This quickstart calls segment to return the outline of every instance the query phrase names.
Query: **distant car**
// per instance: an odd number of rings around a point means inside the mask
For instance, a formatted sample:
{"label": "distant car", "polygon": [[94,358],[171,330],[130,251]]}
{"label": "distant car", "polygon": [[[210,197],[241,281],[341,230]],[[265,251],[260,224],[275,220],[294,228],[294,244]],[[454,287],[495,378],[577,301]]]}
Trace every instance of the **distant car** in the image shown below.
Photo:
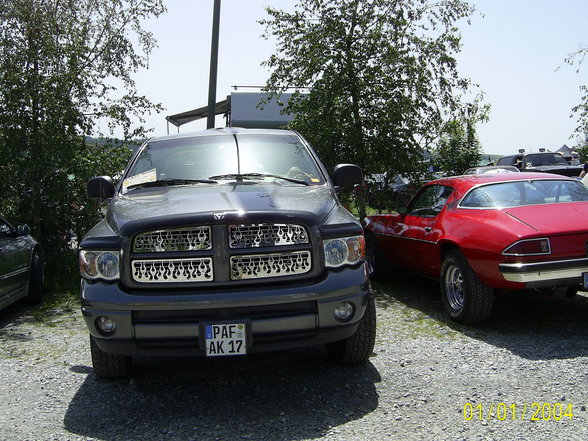
{"label": "distant car", "polygon": [[465,175],[472,174],[500,173],[517,172],[521,172],[517,167],[513,166],[503,165],[505,166],[484,166],[472,167],[468,169],[464,172]]}
{"label": "distant car", "polygon": [[40,246],[30,235],[30,228],[24,224],[15,228],[0,216],[0,309],[26,297],[30,303],[37,303],[41,301],[44,275],[44,267],[43,254]]}
{"label": "distant car", "polygon": [[566,160],[561,153],[555,152],[540,152],[536,153],[532,153],[511,155],[502,157],[498,160],[497,165],[500,166],[511,165],[516,167],[523,172],[532,172],[553,173],[568,176],[579,176],[583,167],[579,165],[570,165]]}
{"label": "distant car", "polygon": [[381,174],[379,175],[373,175],[367,180],[367,200],[369,205],[378,210],[382,210],[388,208],[398,208],[406,205],[424,182],[427,182],[432,178],[423,176],[419,181],[412,180],[406,176],[398,174],[388,178],[387,174]]}
{"label": "distant car", "polygon": [[552,292],[560,291],[572,297],[580,288],[588,288],[588,188],[576,179],[546,173],[505,173],[455,176],[432,181],[424,185],[401,213],[367,216],[364,224],[369,270],[374,278],[388,271],[388,264],[426,276],[439,279],[443,304],[452,319],[460,322],[475,323],[487,319],[491,312],[495,292],[530,289]]}

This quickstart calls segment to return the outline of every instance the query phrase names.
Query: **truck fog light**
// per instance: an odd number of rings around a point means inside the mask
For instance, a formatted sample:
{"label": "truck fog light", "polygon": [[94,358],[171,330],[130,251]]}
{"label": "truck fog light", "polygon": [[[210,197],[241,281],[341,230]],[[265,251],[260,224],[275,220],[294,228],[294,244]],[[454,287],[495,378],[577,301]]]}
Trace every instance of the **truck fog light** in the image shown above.
{"label": "truck fog light", "polygon": [[105,335],[113,335],[116,330],[116,324],[114,320],[108,317],[104,316],[98,316],[95,321],[96,326],[99,332]]}
{"label": "truck fog light", "polygon": [[345,322],[349,320],[353,317],[355,308],[353,304],[349,302],[343,302],[335,308],[334,312],[334,316],[337,321]]}

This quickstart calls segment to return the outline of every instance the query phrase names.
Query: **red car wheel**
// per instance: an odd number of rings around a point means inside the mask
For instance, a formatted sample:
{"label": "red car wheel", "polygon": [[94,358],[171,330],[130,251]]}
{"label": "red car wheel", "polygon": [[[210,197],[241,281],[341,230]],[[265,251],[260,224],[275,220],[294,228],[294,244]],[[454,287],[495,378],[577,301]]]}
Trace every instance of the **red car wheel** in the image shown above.
{"label": "red car wheel", "polygon": [[481,322],[488,319],[492,309],[494,296],[494,291],[480,281],[461,252],[457,250],[452,250],[445,256],[441,270],[440,287],[444,306],[451,318],[459,322],[471,324]]}

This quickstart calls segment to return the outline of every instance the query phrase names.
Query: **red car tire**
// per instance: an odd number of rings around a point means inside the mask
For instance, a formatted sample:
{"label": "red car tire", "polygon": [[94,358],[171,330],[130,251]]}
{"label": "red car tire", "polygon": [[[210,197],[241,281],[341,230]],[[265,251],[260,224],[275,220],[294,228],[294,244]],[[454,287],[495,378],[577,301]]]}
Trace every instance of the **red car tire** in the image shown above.
{"label": "red car tire", "polygon": [[480,281],[463,255],[459,250],[450,250],[445,257],[441,269],[440,288],[444,307],[453,320],[463,323],[472,324],[482,322],[488,319],[492,309],[494,298],[494,293],[493,289],[485,285]]}

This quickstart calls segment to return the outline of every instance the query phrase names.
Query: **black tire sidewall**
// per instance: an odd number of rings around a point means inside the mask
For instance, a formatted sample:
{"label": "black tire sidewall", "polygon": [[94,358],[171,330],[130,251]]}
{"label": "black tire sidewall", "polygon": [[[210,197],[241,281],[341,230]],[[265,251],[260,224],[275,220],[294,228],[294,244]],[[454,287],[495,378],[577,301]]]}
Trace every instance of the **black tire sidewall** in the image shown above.
{"label": "black tire sidewall", "polygon": [[35,250],[31,258],[31,262],[29,280],[29,291],[27,299],[29,303],[33,304],[37,304],[41,302],[43,293],[44,267],[43,261],[41,255],[39,251]]}
{"label": "black tire sidewall", "polygon": [[[493,291],[479,280],[463,254],[458,250],[452,250],[448,252],[443,261],[441,271],[440,286],[442,301],[445,308],[449,316],[456,321],[463,323],[474,324],[486,320],[490,314],[493,302]],[[445,282],[446,273],[451,266],[456,266],[461,273],[463,281],[463,306],[458,310],[452,308],[448,300]]]}
{"label": "black tire sidewall", "polygon": [[[457,257],[457,253],[451,250],[447,255],[443,261],[441,271],[441,276],[440,285],[442,301],[447,312],[452,319],[459,320],[465,316],[464,311],[466,310],[469,296],[468,293],[469,290],[468,283],[462,264]],[[456,266],[461,272],[464,283],[464,298],[462,307],[457,310],[451,306],[447,297],[446,282],[445,281],[448,269],[453,266]]]}

